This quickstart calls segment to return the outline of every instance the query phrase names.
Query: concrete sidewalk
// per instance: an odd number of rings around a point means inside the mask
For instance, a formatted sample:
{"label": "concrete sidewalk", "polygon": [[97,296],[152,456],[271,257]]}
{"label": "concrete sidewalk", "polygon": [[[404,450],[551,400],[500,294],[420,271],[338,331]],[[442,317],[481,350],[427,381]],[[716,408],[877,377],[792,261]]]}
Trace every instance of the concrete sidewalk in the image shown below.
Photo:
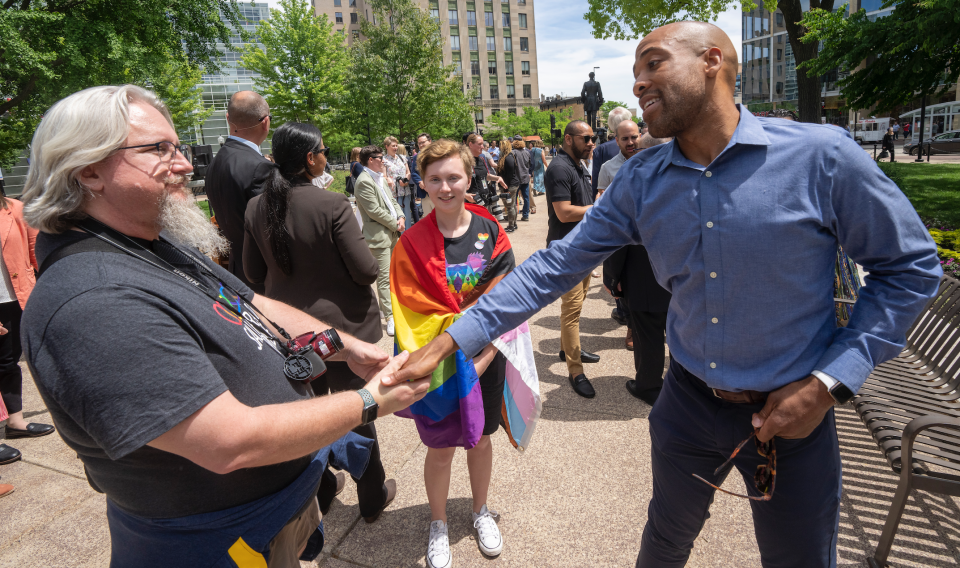
{"label": "concrete sidewalk", "polygon": [[[497,560],[486,560],[478,550],[470,521],[471,498],[464,451],[455,457],[448,510],[454,566],[633,567],[651,493],[650,448],[647,419],[650,407],[627,394],[623,383],[633,375],[632,354],[624,349],[624,329],[609,319],[613,302],[596,281],[585,304],[581,327],[584,347],[601,355],[601,363],[586,366],[598,394],[592,401],[577,397],[568,385],[565,364],[559,361],[559,300],[530,319],[541,382],[544,411],[531,447],[523,455],[512,448],[501,431],[494,436],[495,460],[489,507],[499,512],[506,548]],[[25,454],[22,462],[0,467],[2,482],[15,484],[16,492],[0,501],[0,567],[101,567],[109,563],[110,540],[106,525],[104,497],[88,487],[80,462],[55,434],[42,439],[10,441]],[[398,497],[377,522],[371,526],[360,520],[355,490],[351,480],[325,519],[328,545],[317,565],[328,568],[424,566],[430,517],[422,477],[425,450],[411,421],[389,416],[377,421],[385,468],[398,482]],[[867,432],[850,408],[837,411],[845,478],[838,551],[838,566],[864,566],[864,557],[875,548],[897,481]],[[893,566],[942,567],[960,565],[960,510],[957,499],[921,493],[910,500],[891,560]],[[759,567],[760,563],[748,502],[720,494],[689,561],[689,567]],[[544,197],[537,198],[540,211],[510,236],[519,262],[545,244],[547,212]],[[51,422],[28,375],[25,379],[25,413],[32,421]],[[726,488],[743,491],[740,476],[730,476]]]}

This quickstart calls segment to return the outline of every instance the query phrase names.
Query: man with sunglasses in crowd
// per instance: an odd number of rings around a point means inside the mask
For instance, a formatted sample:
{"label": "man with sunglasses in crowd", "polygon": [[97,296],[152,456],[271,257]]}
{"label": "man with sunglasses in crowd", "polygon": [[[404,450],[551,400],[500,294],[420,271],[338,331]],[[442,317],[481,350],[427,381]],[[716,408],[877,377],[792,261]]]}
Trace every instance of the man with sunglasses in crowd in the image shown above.
{"label": "man with sunglasses in crowd", "polygon": [[[593,204],[594,200],[589,176],[581,162],[591,156],[596,146],[597,138],[592,129],[585,121],[571,121],[565,128],[562,147],[544,175],[544,182],[548,207],[548,227],[547,244],[561,240],[575,228]],[[595,391],[584,372],[583,363],[599,363],[599,356],[581,349],[579,324],[583,303],[589,288],[591,277],[589,273],[561,297],[561,349],[558,357],[567,363],[569,381],[573,389],[578,395],[588,398],[595,397]]]}
{"label": "man with sunglasses in crowd", "polygon": [[205,190],[214,215],[224,237],[230,242],[229,259],[229,271],[257,293],[263,293],[263,285],[254,285],[247,280],[243,270],[242,255],[244,236],[244,216],[248,201],[261,192],[262,185],[274,165],[261,154],[260,147],[269,135],[271,122],[269,106],[262,96],[252,91],[240,91],[231,95],[226,114],[230,134],[225,141],[208,167],[205,182]]}
{"label": "man with sunglasses in crowd", "polygon": [[[653,30],[638,43],[633,71],[635,93],[652,137],[676,139],[640,153],[623,164],[603,196],[566,238],[531,256],[433,342],[414,353],[395,381],[424,376],[459,347],[468,358],[579,282],[604,258],[625,245],[644,244],[656,279],[672,295],[665,328],[672,361],[650,416],[652,495],[636,565],[640,568],[678,568],[684,566],[708,515],[716,490],[735,467],[747,486],[763,566],[825,568],[836,566],[841,492],[841,462],[833,404],[849,402],[876,366],[900,353],[906,331],[936,291],[941,274],[936,247],[907,198],[858,145],[832,126],[754,117],[745,106],[734,104],[738,57],[730,38],[717,25],[682,21]],[[838,245],[869,273],[847,327],[837,329],[833,296],[834,271]],[[646,456],[638,456],[638,467],[646,468]],[[741,441],[741,450],[727,463]]]}
{"label": "man with sunglasses in crowd", "polygon": [[[25,220],[40,231],[35,247],[41,275],[23,314],[22,327],[24,354],[37,387],[65,443],[80,456],[91,487],[107,496],[107,514],[112,544],[111,565],[161,568],[224,565],[300,568],[299,557],[314,558],[322,545],[316,492],[328,459],[358,478],[367,463],[371,441],[349,431],[405,407],[425,394],[429,381],[384,388],[379,378],[397,368],[405,354],[388,364],[387,354],[287,305],[255,294],[238,279],[205,256],[228,246],[197,205],[185,183],[192,172],[189,146],[179,144],[168,110],[152,93],[134,85],[92,87],[63,99],[47,111],[33,138],[31,161],[23,196]],[[363,389],[314,398],[308,382],[324,368],[323,359],[343,361],[368,382]]]}

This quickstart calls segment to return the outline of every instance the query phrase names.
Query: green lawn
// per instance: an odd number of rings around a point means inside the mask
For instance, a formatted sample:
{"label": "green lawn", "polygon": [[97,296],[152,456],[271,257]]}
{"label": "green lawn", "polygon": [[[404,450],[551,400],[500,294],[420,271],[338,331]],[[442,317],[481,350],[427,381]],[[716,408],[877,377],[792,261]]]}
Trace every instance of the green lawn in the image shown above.
{"label": "green lawn", "polygon": [[342,170],[334,170],[333,173],[335,179],[332,185],[328,189],[331,191],[341,193],[346,193],[345,188],[345,180],[349,173],[348,171]]}
{"label": "green lawn", "polygon": [[914,163],[883,163],[881,167],[900,187],[924,221],[936,221],[944,226],[954,229],[960,228],[960,164],[942,164]]}

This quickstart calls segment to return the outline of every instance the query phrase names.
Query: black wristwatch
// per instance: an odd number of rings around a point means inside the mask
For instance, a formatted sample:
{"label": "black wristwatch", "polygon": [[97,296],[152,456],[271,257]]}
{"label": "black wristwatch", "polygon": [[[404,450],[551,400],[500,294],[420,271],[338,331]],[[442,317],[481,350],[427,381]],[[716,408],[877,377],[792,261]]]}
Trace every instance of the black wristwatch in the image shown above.
{"label": "black wristwatch", "polygon": [[841,382],[837,381],[835,385],[829,389],[829,393],[836,403],[841,405],[850,401],[855,395],[849,388]]}
{"label": "black wristwatch", "polygon": [[357,392],[363,400],[364,404],[361,421],[361,425],[366,425],[374,421],[378,416],[379,406],[370,392],[366,388],[357,390]]}

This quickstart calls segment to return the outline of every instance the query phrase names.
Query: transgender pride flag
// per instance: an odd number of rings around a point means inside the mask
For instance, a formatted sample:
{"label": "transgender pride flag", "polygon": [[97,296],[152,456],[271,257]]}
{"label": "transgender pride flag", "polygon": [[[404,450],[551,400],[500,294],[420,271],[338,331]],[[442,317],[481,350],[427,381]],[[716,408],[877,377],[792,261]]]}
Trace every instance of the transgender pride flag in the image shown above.
{"label": "transgender pride flag", "polygon": [[[435,213],[430,214],[405,232],[392,253],[390,281],[395,331],[395,352],[418,350],[446,330],[468,307],[512,270],[514,264],[511,246],[501,227],[492,256],[474,290],[458,305],[448,287],[442,235],[437,227]],[[484,419],[483,406],[478,377],[472,361],[459,350],[439,364],[432,376],[430,389],[424,398],[397,415],[414,419],[422,441],[429,447],[437,448],[461,446],[470,449],[477,444],[482,434]],[[493,341],[507,359],[506,380],[502,411],[503,423],[513,445],[523,451],[528,445],[541,411],[541,401],[529,327],[525,324]],[[468,204],[471,213],[493,219],[484,208]]]}

